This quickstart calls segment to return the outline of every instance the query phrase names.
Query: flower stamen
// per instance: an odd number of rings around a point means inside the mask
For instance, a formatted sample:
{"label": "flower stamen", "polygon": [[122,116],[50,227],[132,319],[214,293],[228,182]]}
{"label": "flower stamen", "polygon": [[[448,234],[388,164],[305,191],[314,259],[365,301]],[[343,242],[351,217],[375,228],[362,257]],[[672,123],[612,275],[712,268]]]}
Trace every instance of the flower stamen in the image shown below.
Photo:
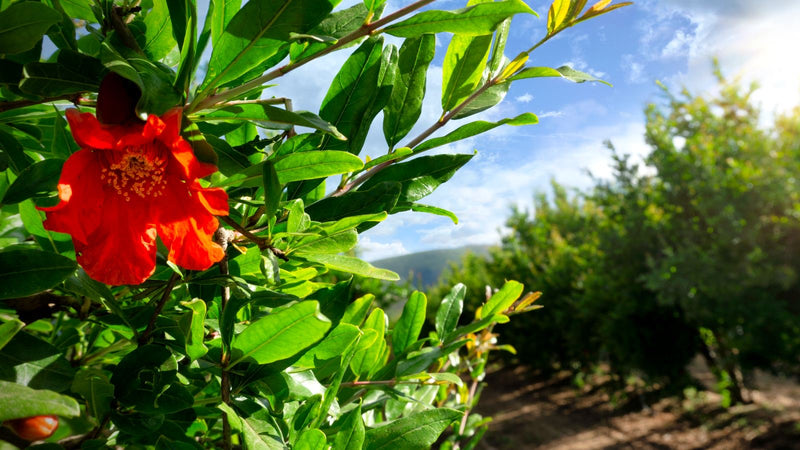
{"label": "flower stamen", "polygon": [[122,152],[106,152],[108,165],[101,170],[101,178],[128,202],[133,194],[141,198],[161,196],[166,183],[164,178],[167,162],[164,152],[153,146],[144,146],[142,147],[131,147]]}

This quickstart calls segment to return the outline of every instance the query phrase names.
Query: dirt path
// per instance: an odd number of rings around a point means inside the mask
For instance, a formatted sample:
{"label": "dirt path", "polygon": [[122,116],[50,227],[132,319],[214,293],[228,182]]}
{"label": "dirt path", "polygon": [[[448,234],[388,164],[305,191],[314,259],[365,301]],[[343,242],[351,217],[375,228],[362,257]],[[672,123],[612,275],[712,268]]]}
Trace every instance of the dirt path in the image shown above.
{"label": "dirt path", "polygon": [[754,403],[725,410],[719,407],[720,396],[704,391],[694,393],[689,399],[666,398],[662,399],[653,398],[653,404],[636,397],[616,406],[606,390],[597,387],[578,390],[566,374],[540,379],[532,378],[524,368],[498,370],[487,377],[488,386],[483,392],[478,410],[481,414],[494,416],[490,429],[479,448],[484,450],[505,449],[604,449],[608,448],[649,449],[800,449],[800,384],[763,376],[756,381],[767,388],[752,392]]}

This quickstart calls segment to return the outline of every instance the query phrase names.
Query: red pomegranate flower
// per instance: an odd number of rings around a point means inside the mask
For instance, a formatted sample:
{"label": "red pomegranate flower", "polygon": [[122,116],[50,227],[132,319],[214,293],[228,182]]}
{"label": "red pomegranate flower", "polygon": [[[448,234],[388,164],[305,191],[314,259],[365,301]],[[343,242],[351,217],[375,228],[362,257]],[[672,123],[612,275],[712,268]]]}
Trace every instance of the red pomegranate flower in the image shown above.
{"label": "red pomegranate flower", "polygon": [[228,215],[227,193],[220,188],[202,188],[197,180],[216,171],[216,166],[198,161],[189,143],[180,136],[182,110],[176,107],[162,116],[150,115],[146,122],[130,121],[120,124],[101,124],[93,114],[69,109],[66,114],[74,139],[82,147],[65,162],[58,185],[60,203],[53,207],[38,208],[46,213],[45,229],[71,234],[80,264],[91,278],[112,285],[143,283],[154,272],[157,234],[169,250],[168,259],[179,266],[193,270],[205,270],[224,256],[222,248],[212,241],[212,237],[219,224],[214,215]]}

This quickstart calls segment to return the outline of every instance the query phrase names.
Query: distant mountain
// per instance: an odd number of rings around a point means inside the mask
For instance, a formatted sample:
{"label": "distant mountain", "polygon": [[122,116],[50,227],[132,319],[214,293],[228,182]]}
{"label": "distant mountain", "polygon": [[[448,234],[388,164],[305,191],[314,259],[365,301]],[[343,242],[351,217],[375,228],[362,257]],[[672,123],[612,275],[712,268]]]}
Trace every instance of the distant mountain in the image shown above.
{"label": "distant mountain", "polygon": [[371,263],[377,267],[389,269],[399,274],[403,281],[413,278],[415,286],[422,288],[426,288],[436,284],[441,273],[452,263],[460,263],[463,257],[468,251],[480,255],[488,255],[489,245],[472,245],[458,248],[434,250],[404,255],[375,261]]}

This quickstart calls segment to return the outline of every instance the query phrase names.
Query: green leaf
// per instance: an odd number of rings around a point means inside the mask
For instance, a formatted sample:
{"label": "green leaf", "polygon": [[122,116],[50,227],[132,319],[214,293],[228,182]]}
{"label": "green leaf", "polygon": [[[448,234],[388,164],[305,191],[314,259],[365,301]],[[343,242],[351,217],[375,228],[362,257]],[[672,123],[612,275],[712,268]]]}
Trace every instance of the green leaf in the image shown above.
{"label": "green leaf", "polygon": [[464,298],[466,294],[466,287],[460,283],[453,287],[449,294],[443,298],[436,313],[435,324],[436,331],[439,337],[442,342],[447,341],[448,337],[456,328],[463,309]]}
{"label": "green leaf", "polygon": [[212,123],[253,123],[266,129],[287,129],[296,125],[311,128],[322,131],[331,135],[337,139],[347,139],[344,135],[334,126],[312,113],[305,111],[290,111],[265,104],[241,104],[228,106],[207,114],[197,116],[194,120]]}
{"label": "green leaf", "polygon": [[[318,178],[354,171],[363,167],[363,162],[356,156],[345,152],[335,151],[308,151],[289,154],[275,162],[275,167],[280,183],[284,184],[294,181]],[[232,185],[249,186],[257,185],[259,181],[263,180],[263,163],[259,163],[244,170],[218,184],[219,187]]]}
{"label": "green leaf", "polygon": [[0,252],[0,299],[23,297],[37,293],[53,287],[65,279],[76,270],[77,264],[73,260],[54,253],[31,249],[11,249]]}
{"label": "green leaf", "polygon": [[386,323],[386,317],[384,312],[381,308],[376,308],[371,312],[362,328],[366,332],[371,330],[376,333],[375,344],[369,345],[359,349],[355,354],[350,362],[350,368],[357,377],[362,379],[367,378],[370,374],[375,372],[379,367],[380,359],[386,348],[386,343],[384,339]]}
{"label": "green leaf", "polygon": [[415,153],[422,152],[437,147],[468,138],[485,132],[502,125],[510,125],[517,126],[534,124],[538,123],[538,117],[532,113],[525,113],[516,117],[503,119],[497,122],[477,121],[466,124],[460,127],[444,136],[430,139],[423,142],[413,149]]}
{"label": "green leaf", "polygon": [[33,48],[39,42],[50,27],[61,20],[61,14],[55,10],[41,3],[27,2],[20,2],[12,5],[0,12],[0,54],[18,54]]}
{"label": "green leaf", "polygon": [[286,231],[289,233],[299,233],[305,231],[309,223],[307,216],[304,211],[304,204],[302,199],[296,199],[291,202],[286,209],[289,211],[287,220]]}
{"label": "green leaf", "polygon": [[449,111],[464,101],[477,89],[481,82],[492,42],[492,35],[472,36],[464,36],[456,34],[451,40],[443,64],[443,82],[441,103],[444,111]]}
{"label": "green leaf", "polygon": [[[147,14],[144,20],[144,24],[146,28],[143,37],[143,43],[140,43],[141,48],[149,58],[155,61],[162,60],[177,44],[173,35],[173,31],[171,15],[166,0],[153,0],[153,7]],[[181,14],[175,14],[175,17],[185,17],[185,12],[181,10]],[[180,35],[185,34],[181,32]]]}
{"label": "green leaf", "polygon": [[301,368],[316,368],[316,361],[323,361],[342,356],[350,346],[358,337],[361,333],[357,326],[340,322],[327,336],[318,343],[309,348],[298,360],[294,362],[293,366]]}
{"label": "green leaf", "polygon": [[326,435],[320,430],[315,428],[313,429],[306,429],[301,433],[292,448],[296,450],[322,450],[326,449]]}
{"label": "green leaf", "polygon": [[282,194],[282,186],[280,182],[278,174],[273,161],[266,161],[263,167],[263,179],[265,210],[265,214],[268,220],[274,217],[279,207]]}
{"label": "green leaf", "polygon": [[55,191],[62,168],[65,161],[61,159],[47,159],[35,163],[29,166],[22,171],[17,178],[9,187],[2,199],[2,203],[9,204],[17,203],[32,197],[44,195]]}
{"label": "green leaf", "polygon": [[305,42],[292,42],[290,50],[291,61],[297,61],[305,59],[326,48],[331,45],[337,40],[355,31],[365,23],[369,10],[362,4],[357,4],[349,8],[332,13],[323,20],[318,25],[308,32],[309,35],[320,36],[324,36],[335,39],[332,41],[324,41],[322,42],[310,39]]}
{"label": "green leaf", "polygon": [[13,128],[0,127],[0,150],[3,150],[0,154],[0,161],[6,160],[3,167],[7,164],[12,169],[14,173],[18,174],[27,167],[33,163],[32,158],[25,153],[23,147],[11,132]]}
{"label": "green leaf", "polygon": [[488,317],[492,315],[502,313],[512,305],[519,297],[523,291],[523,285],[520,283],[512,280],[505,283],[502,288],[489,299],[481,311],[481,316]]}
{"label": "green leaf", "polygon": [[53,134],[50,147],[50,150],[52,154],[60,158],[66,159],[79,149],[77,144],[67,129],[67,122],[62,116],[60,111],[54,106],[53,125]]}
{"label": "green leaf", "polygon": [[335,4],[331,0],[250,0],[234,16],[227,25],[218,40],[214,41],[214,47],[210,60],[204,90],[234,80],[256,68],[260,68],[261,64],[277,54],[290,39],[290,33],[307,33],[329,14]]}
{"label": "green leaf", "polygon": [[433,34],[425,34],[419,37],[406,39],[400,48],[398,64],[398,72],[389,101],[384,111],[383,129],[387,145],[393,147],[408,134],[421,115],[422,103],[425,94],[427,70],[434,56],[435,50],[435,38]]}
{"label": "green leaf", "polygon": [[80,408],[75,399],[47,390],[36,390],[18,384],[0,380],[0,402],[3,406],[0,410],[0,421],[42,415],[56,415],[64,417],[75,417],[80,415]]}
{"label": "green leaf", "polygon": [[367,9],[371,12],[374,12],[380,10],[386,2],[386,0],[363,0],[363,3]]}
{"label": "green leaf", "polygon": [[358,239],[358,234],[355,229],[349,229],[336,232],[332,234],[318,235],[302,239],[295,244],[290,244],[290,251],[296,252],[300,255],[320,253],[329,254],[346,253],[356,246]]}
{"label": "green leaf", "polygon": [[219,40],[228,24],[241,8],[241,0],[212,0],[213,7],[209,11],[211,18],[211,37],[213,45],[216,47]]}
{"label": "green leaf", "polygon": [[406,147],[402,147],[396,149],[390,153],[371,160],[369,160],[365,163],[364,170],[367,170],[377,165],[381,164],[385,162],[392,161],[399,159],[404,158],[412,154],[413,152],[410,148]]}
{"label": "green leaf", "polygon": [[110,382],[107,376],[100,369],[85,369],[79,371],[76,375],[71,388],[72,391],[80,395],[86,400],[88,407],[88,411],[92,417],[99,419],[105,416],[111,409],[111,403],[114,399],[114,387]]}
{"label": "green leaf", "polygon": [[392,450],[401,448],[405,450],[428,449],[435,443],[441,433],[452,423],[462,417],[463,412],[446,408],[439,408],[415,413],[379,427],[367,430],[364,448],[368,450],[377,450],[381,449]]}
{"label": "green leaf", "polygon": [[76,18],[92,22],[97,21],[91,9],[91,4],[83,0],[60,0],[60,4],[69,17]]}
{"label": "green leaf", "polygon": [[350,273],[368,278],[372,278],[390,281],[397,281],[400,279],[398,275],[390,270],[377,268],[366,262],[358,258],[342,255],[314,254],[312,255],[308,254],[302,256],[307,260],[321,264],[330,269]]}
{"label": "green leaf", "polygon": [[427,299],[424,293],[418,291],[414,291],[405,304],[400,318],[393,329],[392,338],[393,351],[395,355],[400,355],[408,348],[417,341],[425,321],[427,306]]}
{"label": "green leaf", "polygon": [[14,318],[7,321],[0,325],[0,350],[26,325],[18,319]]}
{"label": "green leaf", "polygon": [[494,85],[488,88],[471,101],[463,108],[454,115],[452,119],[456,120],[461,119],[478,113],[488,109],[496,105],[502,101],[507,93],[511,83],[509,82],[503,82]]}
{"label": "green leaf", "polygon": [[365,428],[361,412],[361,405],[359,404],[356,408],[345,415],[341,422],[340,428],[334,439],[333,448],[339,450],[362,450],[365,437]]}
{"label": "green leaf", "polygon": [[458,218],[453,212],[434,206],[415,203],[404,203],[402,204],[398,204],[392,211],[393,214],[399,212],[411,210],[411,211],[428,213],[450,218],[454,224],[458,224]]}
{"label": "green leaf", "polygon": [[[217,165],[219,172],[226,176],[233,176],[252,166],[246,156],[232,148],[228,142],[224,140],[209,134],[202,137],[210,145],[217,157]],[[198,141],[202,140],[195,137],[190,137],[190,141],[195,149]],[[195,150],[196,156],[199,152]]]}
{"label": "green leaf", "polygon": [[341,319],[341,323],[346,323],[360,326],[365,319],[375,297],[373,294],[367,294],[361,297],[360,297],[348,305]]}
{"label": "green leaf", "polygon": [[432,193],[438,186],[451,178],[457,170],[469,161],[475,155],[453,155],[444,154],[440,155],[419,157],[410,161],[393,165],[388,167],[374,176],[363,185],[359,190],[367,190],[383,182],[401,182],[402,188],[398,203],[409,202],[414,202]]}
{"label": "green leaf", "polygon": [[186,354],[193,360],[199,359],[207,353],[208,349],[204,344],[205,331],[204,328],[204,323],[206,315],[206,303],[201,299],[196,298],[189,302],[181,302],[181,305],[190,309],[181,321],[182,328],[185,336],[185,346]]}
{"label": "green leaf", "polygon": [[252,359],[261,365],[285,359],[295,355],[322,338],[331,325],[330,320],[320,314],[318,301],[304,301],[276,313],[271,314],[252,323],[234,339],[233,346],[236,358],[230,367],[243,360]]}
{"label": "green leaf", "polygon": [[[367,128],[383,105],[376,111],[372,111],[372,104],[376,97],[384,97],[384,105],[392,89],[379,86],[383,58],[383,37],[372,37],[364,42],[346,61],[334,78],[320,108],[320,117],[335,126],[349,141],[340,143],[331,143],[328,137],[323,139],[321,148],[328,148],[332,145],[336,145],[354,154],[359,154],[364,139],[354,139],[361,128]],[[371,95],[362,95],[368,91]]]}
{"label": "green leaf", "polygon": [[569,66],[562,66],[556,69],[546,67],[532,67],[524,69],[515,75],[509,78],[510,81],[522,79],[545,77],[561,77],[576,83],[591,82],[598,82],[611,86],[611,84],[603,80],[597,78],[589,74],[576,70]]}
{"label": "green leaf", "polygon": [[491,55],[489,63],[489,72],[490,76],[496,75],[503,65],[504,59],[504,52],[510,28],[511,19],[506,19],[498,26],[495,32]]}
{"label": "green leaf", "polygon": [[61,392],[69,388],[73,381],[75,370],[62,354],[60,349],[49,343],[24,331],[16,334],[11,340],[0,352],[0,361],[3,361],[2,368],[2,378],[35,389],[46,389]]}
{"label": "green leaf", "polygon": [[387,182],[378,184],[367,190],[354,191],[338,197],[329,197],[314,203],[305,209],[313,220],[324,222],[340,219],[351,216],[377,213],[392,210],[397,202],[401,192],[401,183]]}
{"label": "green leaf", "polygon": [[469,36],[473,36],[490,34],[502,22],[515,14],[522,13],[537,14],[523,2],[519,0],[507,0],[498,2],[483,3],[462,9],[452,11],[430,10],[419,13],[401,22],[388,26],[385,31],[390,34],[399,37],[412,37],[427,33],[449,32]]}
{"label": "green leaf", "polygon": [[70,50],[60,50],[56,63],[49,63],[35,62],[25,65],[23,72],[23,78],[20,83],[20,89],[24,92],[45,97],[57,96],[74,93],[98,91],[104,68],[99,60]]}

